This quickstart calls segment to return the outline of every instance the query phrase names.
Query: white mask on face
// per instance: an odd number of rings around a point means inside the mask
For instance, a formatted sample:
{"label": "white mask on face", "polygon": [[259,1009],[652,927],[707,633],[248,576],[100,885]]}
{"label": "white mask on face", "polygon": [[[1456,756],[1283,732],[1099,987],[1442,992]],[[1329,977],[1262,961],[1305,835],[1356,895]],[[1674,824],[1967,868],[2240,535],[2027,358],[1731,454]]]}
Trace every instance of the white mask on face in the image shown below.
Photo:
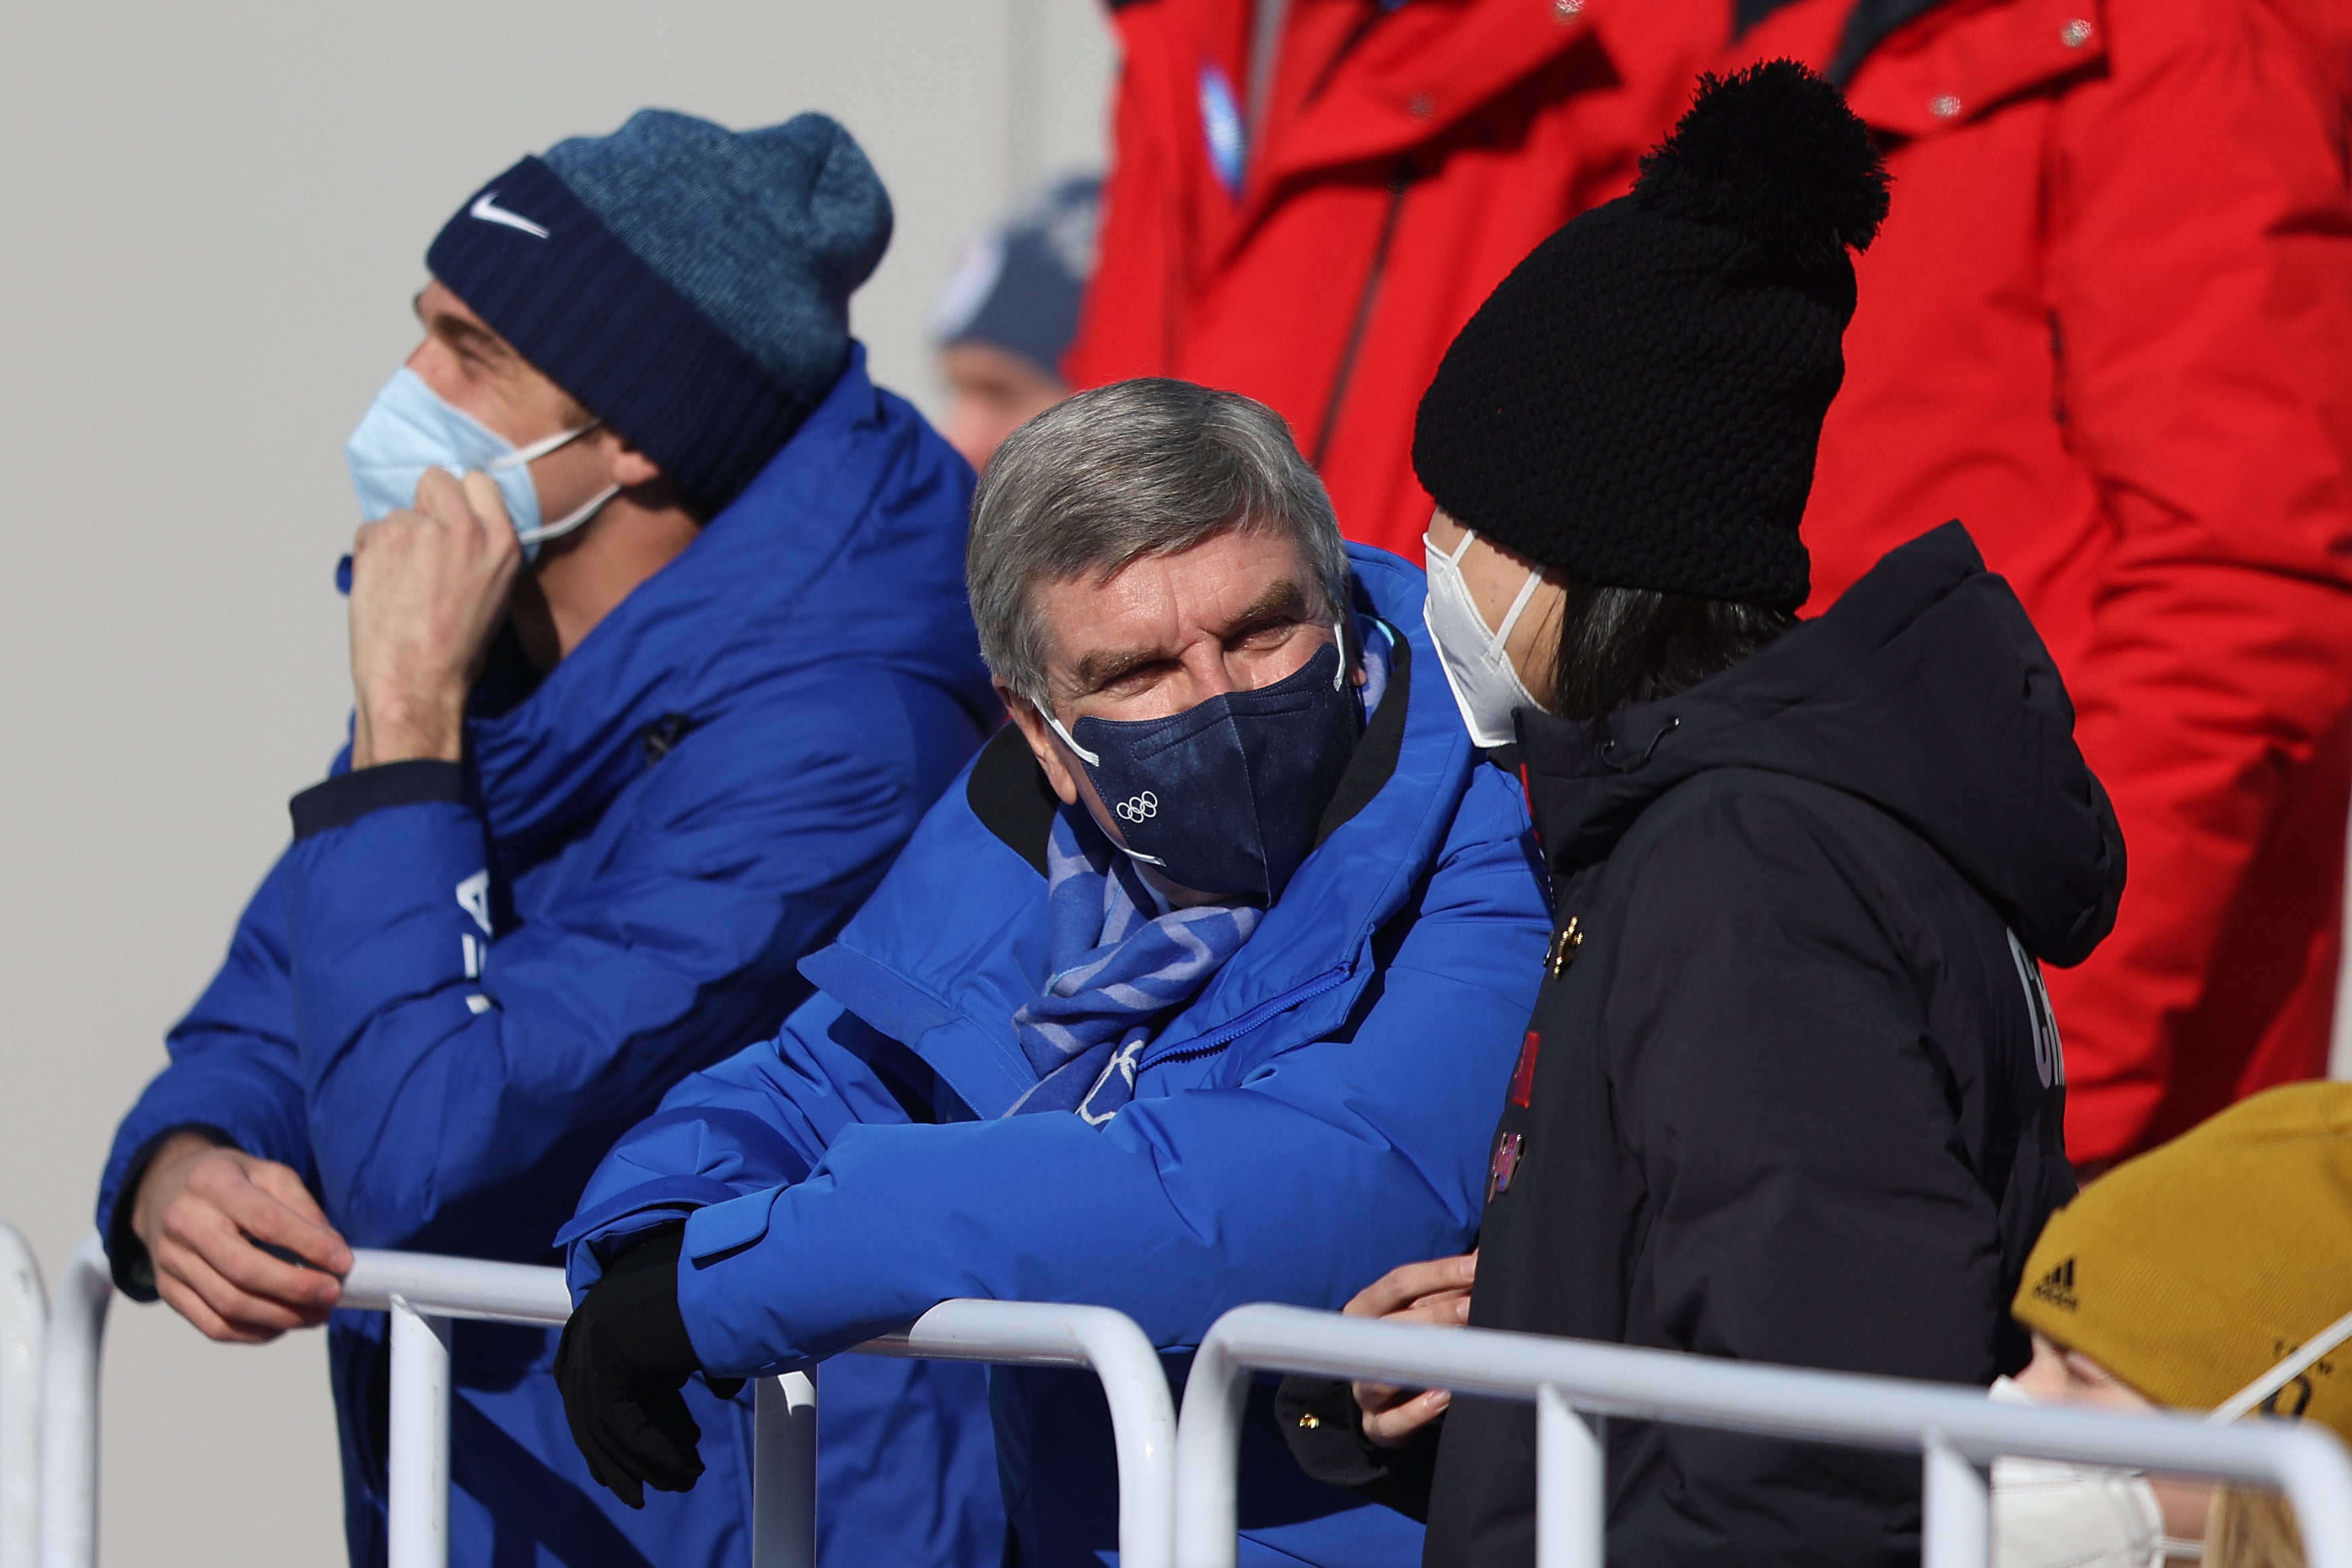
{"label": "white mask on face", "polygon": [[[2168,1562],[2196,1561],[2202,1557],[2202,1544],[2165,1537],[2160,1506],[2147,1478],[2139,1471],[2006,1456],[1994,1461],[1991,1484],[1992,1568],[2160,1568]],[[1990,1398],[2002,1403],[2031,1404],[2035,1402],[2006,1376],[1990,1389]]]}
{"label": "white mask on face", "polygon": [[1460,562],[1476,535],[1467,528],[1454,555],[1445,555],[1424,535],[1428,588],[1423,618],[1473,743],[1485,749],[1509,744],[1517,738],[1513,716],[1519,707],[1539,707],[1522,682],[1506,649],[1515,624],[1541,583],[1540,574],[1531,570],[1497,630],[1487,629],[1460,570]]}

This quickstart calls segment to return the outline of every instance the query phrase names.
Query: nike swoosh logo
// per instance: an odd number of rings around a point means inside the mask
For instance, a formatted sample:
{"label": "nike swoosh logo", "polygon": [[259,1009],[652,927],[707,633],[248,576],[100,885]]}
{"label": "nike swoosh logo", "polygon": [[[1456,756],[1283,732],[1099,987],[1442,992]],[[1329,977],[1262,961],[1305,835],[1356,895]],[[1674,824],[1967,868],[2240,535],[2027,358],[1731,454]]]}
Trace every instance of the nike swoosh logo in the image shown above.
{"label": "nike swoosh logo", "polygon": [[509,210],[495,205],[496,191],[489,191],[478,197],[468,209],[468,215],[478,220],[508,226],[541,239],[549,238],[548,229]]}

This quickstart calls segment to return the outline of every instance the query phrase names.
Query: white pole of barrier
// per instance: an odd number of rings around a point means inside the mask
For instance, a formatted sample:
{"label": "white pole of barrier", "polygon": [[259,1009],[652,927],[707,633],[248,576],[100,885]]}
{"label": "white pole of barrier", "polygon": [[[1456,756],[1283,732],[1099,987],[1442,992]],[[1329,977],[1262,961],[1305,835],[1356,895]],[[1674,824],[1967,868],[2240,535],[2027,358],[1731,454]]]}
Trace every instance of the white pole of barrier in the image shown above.
{"label": "white pole of barrier", "polygon": [[421,1312],[397,1295],[390,1302],[391,1375],[389,1427],[388,1568],[448,1568],[450,1320]]}
{"label": "white pole of barrier", "polygon": [[[391,1313],[389,1568],[445,1568],[447,1563],[451,1319],[559,1324],[569,1319],[571,1301],[560,1269],[360,1249],[341,1288],[341,1305]],[[1164,1370],[1143,1332],[1120,1312],[1097,1307],[964,1300],[942,1301],[905,1332],[855,1348],[861,1354],[1090,1368],[1101,1381],[1111,1413],[1121,1489],[1120,1548],[1124,1568],[1171,1568],[1176,1484],[1174,1411]],[[40,1568],[94,1568],[97,1367],[111,1280],[96,1237],[84,1242],[58,1289],[43,1368]],[[755,1568],[803,1568],[814,1561],[816,1385],[809,1375],[764,1380],[755,1397]]]}
{"label": "white pole of barrier", "polygon": [[113,1288],[102,1246],[94,1234],[77,1248],[55,1291],[43,1364],[40,1416],[39,1568],[90,1568],[95,1562],[98,1483],[98,1398],[100,1344]]}
{"label": "white pole of barrier", "polygon": [[40,1385],[47,1325],[47,1301],[37,1258],[26,1239],[11,1226],[0,1221],[0,1568],[34,1568],[37,1546]]}
{"label": "white pole of barrier", "polygon": [[554,1325],[567,1321],[572,1302],[561,1270],[550,1268],[375,1249],[356,1249],[352,1270],[343,1278],[341,1306],[390,1312],[391,1367],[389,1487],[387,1523],[388,1568],[446,1568],[449,1557],[450,1338],[453,1318]]}
{"label": "white pole of barrier", "polygon": [[979,1300],[951,1300],[927,1311],[908,1331],[857,1347],[861,1353],[927,1358],[1090,1368],[1102,1383],[1114,1429],[1120,1489],[1119,1557],[1122,1568],[1171,1568],[1175,1514],[1174,1413],[1166,1374],[1153,1347],[1132,1320],[1110,1308]]}
{"label": "white pole of barrier", "polygon": [[[2009,1454],[2255,1483],[2285,1491],[2299,1521],[2310,1568],[2352,1568],[2352,1458],[2332,1433],[2315,1426],[2260,1420],[2217,1427],[2186,1414],[2130,1416],[2086,1410],[1998,1405],[1974,1391],[1891,1378],[1738,1363],[1711,1357],[1520,1333],[1395,1323],[1261,1303],[1234,1309],[1213,1324],[1194,1361],[1179,1431],[1177,1539],[1179,1568],[1232,1568],[1236,1549],[1233,1500],[1241,1406],[1237,1389],[1254,1368],[1355,1377],[1528,1401],[1549,1386],[1581,1413],[1666,1421],[1785,1438],[1925,1453],[1933,1441],[1971,1465]],[[1955,1473],[1939,1470],[1936,1504],[1954,1561],[1969,1518]]]}
{"label": "white pole of barrier", "polygon": [[1987,1568],[1990,1561],[1990,1493],[1985,1480],[1968,1458],[1935,1430],[1925,1438],[1923,1466],[1922,1568]]}
{"label": "white pole of barrier", "polygon": [[811,1373],[792,1373],[757,1380],[755,1390],[754,1505],[752,1568],[814,1568],[818,1384]]}
{"label": "white pole of barrier", "polygon": [[1601,1568],[1605,1549],[1606,1507],[1606,1455],[1598,1435],[1557,1387],[1546,1386],[1537,1392],[1538,1495],[1547,1500],[1537,1518],[1536,1568]]}

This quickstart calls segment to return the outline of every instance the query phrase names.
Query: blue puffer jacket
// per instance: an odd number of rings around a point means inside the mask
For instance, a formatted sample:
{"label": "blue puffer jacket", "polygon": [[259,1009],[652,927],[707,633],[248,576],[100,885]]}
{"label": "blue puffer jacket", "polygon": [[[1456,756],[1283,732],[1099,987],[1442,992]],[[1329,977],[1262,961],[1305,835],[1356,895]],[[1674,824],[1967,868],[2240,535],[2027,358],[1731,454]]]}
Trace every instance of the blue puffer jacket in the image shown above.
{"label": "blue puffer jacket", "polygon": [[[1394,641],[1393,676],[1342,781],[1326,836],[1252,937],[1145,1053],[1133,1102],[1100,1130],[1068,1113],[998,1118],[1035,1079],[1009,1021],[1043,982],[1049,956],[1044,852],[1054,800],[1017,731],[1003,731],[923,824],[898,865],[835,944],[802,964],[819,988],[774,1039],[683,1083],[600,1167],[566,1236],[576,1292],[600,1275],[599,1243],[689,1211],[680,1282],[683,1316],[704,1365],[724,1373],[782,1369],[827,1356],[955,1296],[1101,1303],[1131,1314],[1159,1345],[1181,1352],[1231,1305],[1266,1299],[1330,1308],[1397,1263],[1462,1250],[1476,1225],[1488,1133],[1538,979],[1549,921],[1519,786],[1473,751],[1422,622],[1422,573],[1381,551],[1353,549],[1360,615]],[[1024,1561],[1036,1568],[1110,1560],[1116,1545],[1114,1447],[1098,1388],[1083,1374],[1022,1371],[992,1378],[1000,1462]],[[1242,1500],[1246,1563],[1418,1563],[1420,1527],[1303,1477],[1266,1413],[1251,1423]]]}
{"label": "blue puffer jacket", "polygon": [[[744,493],[518,702],[467,725],[470,767],[419,762],[339,776],[297,801],[297,838],[250,902],[220,975],[169,1039],[171,1061],[119,1130],[98,1208],[120,1282],[152,1300],[150,1265],[115,1202],[163,1133],[194,1125],[301,1172],[352,1243],[545,1263],[598,1157],[686,1074],[768,1034],[810,991],[794,968],[871,891],[996,715],[961,591],[970,470],[905,402],[869,382],[860,352],[823,404]],[[692,1391],[712,1473],[689,1499],[655,1494],[637,1514],[593,1484],[571,1439],[551,1375],[553,1333],[461,1322],[455,1340],[453,1562],[721,1567],[748,1562],[749,1405]],[[827,1559],[996,1563],[1003,1528],[976,1370],[866,1362],[826,1385]],[[343,1312],[330,1329],[353,1563],[383,1558],[384,1318]]]}

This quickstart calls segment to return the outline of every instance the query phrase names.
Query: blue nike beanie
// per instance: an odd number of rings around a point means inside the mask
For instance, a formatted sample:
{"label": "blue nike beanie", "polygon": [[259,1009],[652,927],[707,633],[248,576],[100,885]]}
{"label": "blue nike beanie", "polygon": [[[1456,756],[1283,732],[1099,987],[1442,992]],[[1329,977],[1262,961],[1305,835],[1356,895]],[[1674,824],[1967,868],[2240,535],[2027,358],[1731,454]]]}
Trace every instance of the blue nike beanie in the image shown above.
{"label": "blue nike beanie", "polygon": [[848,298],[877,266],[893,229],[890,200],[862,151],[843,126],[817,113],[740,134],[686,114],[646,109],[609,136],[572,139],[518,163],[482,188],[442,230],[426,253],[428,268],[533,364],[655,459],[702,517],[719,511],[768,463],[838,379],[849,358]]}

